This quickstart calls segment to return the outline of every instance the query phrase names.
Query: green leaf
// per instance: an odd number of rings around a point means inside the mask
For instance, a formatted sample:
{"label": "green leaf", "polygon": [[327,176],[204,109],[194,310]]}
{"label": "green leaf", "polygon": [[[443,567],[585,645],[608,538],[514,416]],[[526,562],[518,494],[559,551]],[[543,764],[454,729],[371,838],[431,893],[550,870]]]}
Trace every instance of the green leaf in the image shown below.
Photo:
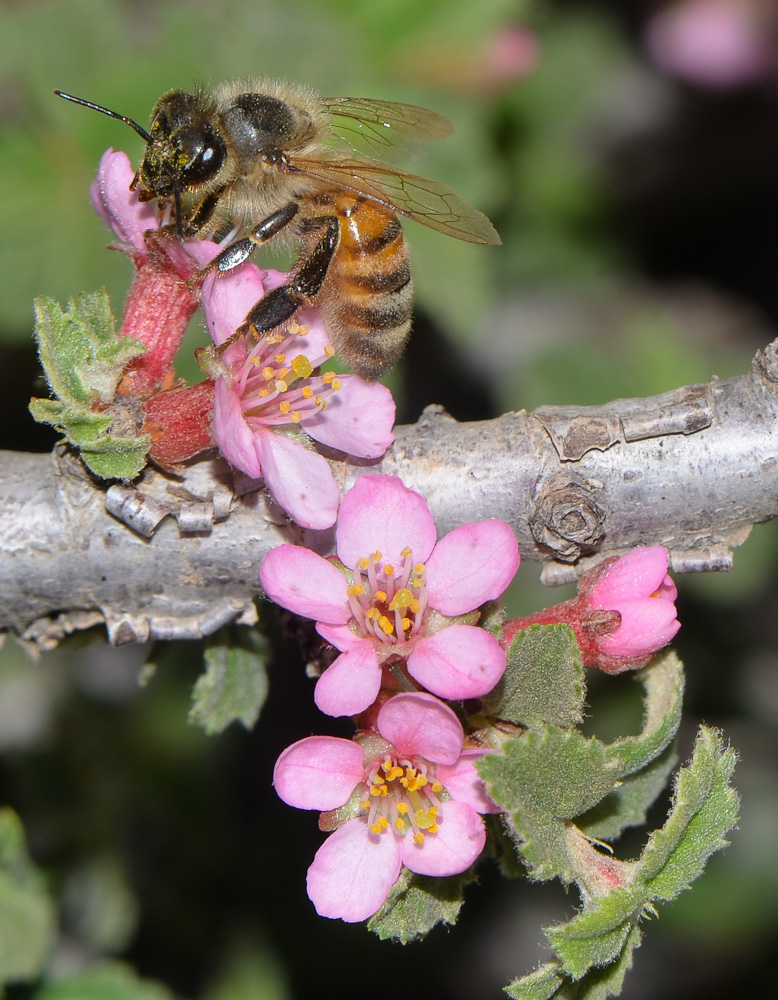
{"label": "green leaf", "polygon": [[582,722],[585,691],[584,676],[579,649],[572,631],[566,624],[533,625],[517,634],[508,651],[506,672],[494,691],[484,699],[484,713],[531,728],[541,727],[545,723],[567,729]]}
{"label": "green leaf", "polygon": [[464,887],[475,878],[472,869],[459,875],[448,877],[430,877],[417,875],[404,868],[402,873],[383,906],[368,922],[368,929],[377,934],[381,940],[394,939],[404,944],[423,937],[438,923],[454,925],[463,902]]}
{"label": "green leaf", "polygon": [[35,299],[36,335],[40,358],[51,390],[61,402],[89,407],[96,400],[106,404],[113,400],[116,388],[126,366],[133,358],[145,351],[143,345],[131,338],[117,336],[107,293],[104,289],[93,293],[85,293],[70,300],[68,309],[64,309],[54,300],[42,296]]}
{"label": "green leaf", "polygon": [[617,780],[616,766],[608,762],[604,745],[593,738],[586,738],[579,733],[548,726],[542,731],[528,731],[520,737],[506,742],[501,752],[486,755],[476,765],[486,783],[489,795],[506,810],[516,834],[517,847],[530,865],[533,878],[544,879],[558,876],[568,883],[575,878],[575,864],[569,853],[565,835],[566,821],[586,812],[613,790]]}
{"label": "green leaf", "polygon": [[106,962],[89,967],[78,973],[46,984],[33,994],[33,1000],[173,1000],[173,996],[163,985],[153,981],[139,979],[134,971],[123,964],[112,962]]}
{"label": "green leaf", "polygon": [[563,974],[556,963],[549,963],[506,987],[505,992],[515,1000],[578,1000],[604,1000],[608,997],[620,995],[626,973],[631,969],[634,949],[640,945],[641,934],[638,928],[633,926],[627,936],[615,961],[602,968],[593,967],[575,982]]}
{"label": "green leaf", "polygon": [[[41,362],[49,385],[57,399],[33,399],[28,409],[38,422],[53,424],[80,451],[83,461],[94,474],[103,478],[132,479],[144,468],[151,443],[150,435],[137,433],[136,429],[140,422],[140,409],[134,410],[135,400],[122,408],[113,404],[116,388],[128,363],[146,348],[132,338],[118,336],[105,290],[71,299],[67,311],[50,298],[36,298],[36,334]],[[104,408],[94,410],[95,403]]]}
{"label": "green leaf", "polygon": [[655,658],[651,664],[638,673],[637,678],[645,687],[644,720],[641,735],[622,738],[609,745],[607,751],[608,759],[618,763],[622,777],[633,773],[646,766],[667,748],[674,737],[680,724],[684,683],[683,667],[674,651],[670,650]]}
{"label": "green leaf", "polygon": [[11,809],[0,809],[0,983],[32,979],[38,976],[52,944],[55,927],[54,909],[46,891],[42,876],[34,867],[27,854],[21,821]]}
{"label": "green leaf", "polygon": [[619,836],[624,829],[644,823],[648,810],[667,786],[669,777],[677,763],[677,753],[669,746],[663,753],[642,770],[623,779],[616,788],[576,822],[579,828],[589,837],[609,841]]}
{"label": "green leaf", "polygon": [[727,844],[725,837],[738,820],[739,798],[730,781],[736,760],[734,749],[724,747],[722,735],[708,727],[701,725],[691,761],[678,772],[674,790],[674,804],[664,828],[651,835],[640,860],[638,875],[653,899],[671,900],[700,875],[709,856]]}
{"label": "green leaf", "polygon": [[593,907],[579,914],[567,923],[543,929],[562,965],[563,971],[577,980],[591,968],[609,965],[618,958],[644,906],[645,898],[641,891],[632,888],[615,890],[597,899]]}
{"label": "green leaf", "polygon": [[210,735],[218,734],[234,721],[239,721],[246,729],[251,729],[257,720],[268,693],[266,665],[268,655],[266,638],[257,630],[238,627],[228,627],[221,630],[208,640],[204,654],[206,670],[197,681],[193,690],[193,701],[189,717],[190,721],[200,726]]}

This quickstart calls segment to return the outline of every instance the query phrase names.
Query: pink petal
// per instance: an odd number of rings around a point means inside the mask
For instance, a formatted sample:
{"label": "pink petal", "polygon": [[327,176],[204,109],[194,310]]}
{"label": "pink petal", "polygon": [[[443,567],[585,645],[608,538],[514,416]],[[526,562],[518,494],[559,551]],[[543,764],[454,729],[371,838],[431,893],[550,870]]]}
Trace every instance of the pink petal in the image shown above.
{"label": "pink petal", "polygon": [[222,251],[222,247],[215,243],[205,240],[188,240],[183,242],[175,241],[169,243],[165,248],[165,254],[176,272],[185,280],[207,264]]}
{"label": "pink petal", "polygon": [[347,922],[357,922],[367,919],[380,909],[401,871],[401,844],[392,833],[377,835],[368,832],[366,817],[357,817],[348,822],[329,837],[319,849],[308,871],[307,882],[308,895],[320,916],[342,919]]}
{"label": "pink petal", "polygon": [[284,284],[288,277],[287,273],[278,271],[273,269],[263,269],[261,273],[263,283],[266,293]]}
{"label": "pink petal", "polygon": [[141,203],[136,192],[129,189],[135,173],[126,153],[109,148],[101,158],[97,176],[90,189],[92,205],[109,228],[124,242],[130,245],[145,258],[146,252],[144,237],[145,231],[159,228],[154,207],[149,203]]}
{"label": "pink petal", "polygon": [[214,400],[213,433],[214,440],[221,454],[233,466],[254,479],[259,478],[262,472],[259,456],[255,444],[254,433],[244,419],[240,397],[233,391],[224,377],[215,379]]}
{"label": "pink petal", "polygon": [[337,518],[340,492],[327,462],[323,457],[283,434],[258,427],[255,431],[255,444],[265,482],[273,497],[295,522],[306,528],[323,529],[331,526]]}
{"label": "pink petal", "polygon": [[300,310],[295,314],[294,318],[298,325],[306,328],[307,332],[303,336],[298,335],[299,339],[295,338],[295,344],[300,343],[300,350],[294,353],[305,353],[309,358],[324,359],[316,362],[323,364],[323,360],[328,360],[326,353],[326,348],[331,346],[331,339],[322,317],[320,309],[314,307]]}
{"label": "pink petal", "polygon": [[402,756],[420,755],[435,763],[453,764],[460,757],[464,736],[462,725],[451,708],[427,693],[404,692],[389,698],[380,709],[377,719],[377,728],[382,737],[393,745]]}
{"label": "pink petal", "polygon": [[296,808],[322,810],[336,809],[346,803],[354,790],[365,778],[363,752],[360,746],[350,740],[325,736],[314,736],[299,741],[284,750],[276,762],[273,779],[276,792],[283,801]]}
{"label": "pink petal", "polygon": [[624,600],[651,596],[662,584],[666,577],[669,558],[667,550],[662,546],[636,547],[609,566],[596,581],[589,594],[590,603],[597,608],[609,610],[620,610],[620,602]]}
{"label": "pink petal", "polygon": [[645,598],[640,600],[622,601],[619,609],[622,615],[621,625],[614,632],[598,640],[597,645],[607,655],[615,657],[634,657],[650,654],[668,644],[680,628],[680,623],[676,618],[676,609],[672,603],[658,598]]}
{"label": "pink petal", "polygon": [[348,604],[346,580],[341,572],[330,562],[305,547],[284,544],[270,550],[264,558],[259,571],[260,581],[267,596],[281,606],[299,615],[332,624],[343,624],[349,620],[351,614]]}
{"label": "pink petal", "polygon": [[265,294],[262,278],[262,273],[257,266],[250,262],[225,273],[214,272],[208,275],[202,285],[202,304],[208,332],[214,344],[218,346],[231,336],[242,323],[250,310]]}
{"label": "pink petal", "polygon": [[458,761],[452,765],[437,764],[435,768],[435,777],[445,788],[452,799],[464,802],[480,814],[499,813],[504,811],[487,796],[484,784],[475,766],[475,762],[490,751],[479,749],[463,750]]}
{"label": "pink petal", "polygon": [[313,438],[323,444],[360,458],[380,458],[395,439],[391,431],[395,417],[395,405],[391,392],[384,386],[377,383],[367,383],[354,375],[345,375],[340,378],[342,389],[330,396],[328,408],[305,422],[305,430]]}
{"label": "pink petal", "polygon": [[381,684],[381,671],[372,641],[365,639],[352,649],[341,654],[324,672],[317,682],[314,694],[314,701],[320,710],[330,716],[354,716],[366,710],[377,698]]}
{"label": "pink petal", "polygon": [[426,581],[430,606],[449,616],[461,615],[476,608],[487,601],[500,598],[516,573],[520,560],[516,537],[508,525],[497,519],[467,524],[453,530],[438,542],[426,564]]}
{"label": "pink petal", "polygon": [[443,629],[434,636],[417,641],[407,661],[407,668],[410,675],[425,688],[440,697],[450,700],[457,700],[479,697],[491,691],[502,676],[506,667],[505,654],[496,639],[484,630],[473,626],[455,625]]}
{"label": "pink petal", "polygon": [[338,555],[345,565],[353,569],[361,558],[379,550],[383,561],[398,566],[402,560],[401,552],[410,546],[415,561],[425,561],[434,547],[436,534],[434,522],[425,502],[420,495],[406,488],[398,477],[378,475],[362,475],[346,494],[341,505],[336,534]]}
{"label": "pink petal", "polygon": [[359,635],[350,628],[348,624],[344,625],[332,625],[317,621],[316,630],[323,639],[332,645],[341,652],[346,652],[353,649],[364,641],[364,636]]}
{"label": "pink petal", "polygon": [[486,834],[482,819],[468,804],[454,800],[442,802],[438,808],[438,832],[426,835],[424,843],[420,846],[409,835],[404,837],[402,843],[402,863],[412,871],[420,875],[445,876],[460,873],[469,868],[485,847]]}

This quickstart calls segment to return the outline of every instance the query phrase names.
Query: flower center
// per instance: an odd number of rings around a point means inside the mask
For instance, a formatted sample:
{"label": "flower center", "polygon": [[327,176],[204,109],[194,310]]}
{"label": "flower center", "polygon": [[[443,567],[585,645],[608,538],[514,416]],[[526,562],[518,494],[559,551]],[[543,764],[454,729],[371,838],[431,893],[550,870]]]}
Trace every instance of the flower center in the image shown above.
{"label": "flower center", "polygon": [[403,836],[412,831],[413,840],[421,846],[428,834],[435,834],[438,830],[437,813],[440,803],[439,794],[445,790],[428,769],[427,762],[420,759],[413,761],[388,755],[372,766],[367,775],[366,784],[366,795],[359,805],[368,813],[368,826],[371,833],[382,834],[391,828],[397,836]]}
{"label": "flower center", "polygon": [[382,563],[382,555],[379,551],[360,559],[354,571],[354,582],[348,589],[347,593],[353,617],[367,635],[393,647],[412,641],[419,630],[427,603],[427,595],[425,581],[425,567],[423,563],[414,564],[411,549],[407,547],[401,552],[402,562],[398,568],[389,563]]}
{"label": "flower center", "polygon": [[248,351],[245,361],[233,370],[233,389],[240,397],[244,418],[250,423],[255,418],[264,425],[272,424],[299,423],[327,408],[329,395],[341,389],[342,383],[335,373],[330,371],[314,376],[314,370],[335,352],[328,344],[321,357],[310,357],[296,351],[295,338],[305,337],[309,330],[291,320],[285,328],[263,336]]}

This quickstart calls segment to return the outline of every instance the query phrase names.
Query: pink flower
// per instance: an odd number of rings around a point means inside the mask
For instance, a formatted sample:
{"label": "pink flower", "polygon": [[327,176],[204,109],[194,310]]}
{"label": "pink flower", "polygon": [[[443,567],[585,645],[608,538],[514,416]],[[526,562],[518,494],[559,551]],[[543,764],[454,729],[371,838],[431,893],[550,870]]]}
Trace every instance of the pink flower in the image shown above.
{"label": "pink flower", "polygon": [[355,922],[367,919],[379,910],[404,867],[420,875],[447,876],[466,871],[480,854],[485,844],[485,829],[480,814],[501,811],[487,797],[473,762],[488,750],[463,750],[464,730],[453,711],[428,693],[402,693],[388,699],[377,714],[377,734],[360,734],[355,741],[323,736],[305,738],[284,750],[274,769],[274,786],[282,800],[297,808],[332,811],[344,806],[358,791],[357,811],[323,843],[307,873],[308,894],[320,916]]}
{"label": "pink flower", "polygon": [[774,0],[684,0],[661,9],[648,23],[644,40],[649,53],[661,68],[700,85],[715,88],[733,88],[759,81],[769,75],[776,65],[777,45],[776,28],[778,21]]}
{"label": "pink flower", "polygon": [[603,568],[597,567],[593,580],[579,591],[592,608],[607,611],[618,611],[621,621],[616,629],[599,638],[597,642],[601,660],[622,664],[620,670],[641,663],[670,642],[680,628],[674,602],[677,597],[677,588],[668,574],[668,552],[663,546],[637,547],[624,556],[616,559]]}
{"label": "pink flower", "polygon": [[677,596],[676,587],[667,572],[669,559],[667,550],[663,546],[637,547],[624,556],[607,559],[581,578],[578,597],[561,603],[534,614],[510,621],[502,628],[501,641],[506,650],[517,633],[533,624],[565,623],[574,630],[585,667],[598,667],[607,673],[614,674],[644,666],[656,652],[671,641],[680,627],[674,602]]}
{"label": "pink flower", "polygon": [[317,706],[328,715],[356,715],[367,709],[376,699],[382,686],[383,666],[405,670],[417,684],[443,698],[454,700],[480,697],[492,689],[506,669],[505,655],[496,639],[474,624],[451,621],[502,595],[519,566],[517,542],[509,526],[497,520],[462,525],[437,542],[433,517],[421,496],[405,487],[396,476],[363,475],[347,493],[341,505],[336,535],[337,555],[345,570],[303,547],[282,544],[267,554],[259,571],[262,585],[270,599],[300,615],[316,619],[318,633],[342,653],[317,681],[315,696]]}
{"label": "pink flower", "polygon": [[[368,383],[354,375],[317,374],[317,369],[333,355],[325,328],[316,310],[304,310],[284,327],[258,338],[243,337],[228,345],[219,356],[201,354],[216,380],[213,433],[217,446],[230,463],[254,479],[263,476],[268,489],[283,509],[301,526],[317,529],[329,528],[335,520],[341,493],[327,462],[298,430],[324,445],[363,459],[380,458],[393,441],[394,401],[388,388],[375,383]],[[286,276],[273,272],[262,273],[254,264],[248,264],[222,275],[210,274],[203,284],[203,306],[210,335],[217,346],[224,344],[245,321],[246,314],[265,292],[283,282]]]}

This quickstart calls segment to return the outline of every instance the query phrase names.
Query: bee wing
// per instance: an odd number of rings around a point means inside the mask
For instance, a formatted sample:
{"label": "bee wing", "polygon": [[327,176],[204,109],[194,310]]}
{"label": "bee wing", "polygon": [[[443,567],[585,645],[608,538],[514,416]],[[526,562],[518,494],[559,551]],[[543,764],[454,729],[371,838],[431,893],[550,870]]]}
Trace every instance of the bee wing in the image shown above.
{"label": "bee wing", "polygon": [[424,142],[447,137],[453,130],[450,122],[443,116],[424,108],[408,104],[363,98],[349,98],[340,97],[323,99],[331,117],[331,130],[334,136],[341,140],[354,151],[379,158],[392,158],[393,149],[411,153]]}
{"label": "bee wing", "polygon": [[427,227],[463,241],[480,244],[499,245],[502,241],[489,219],[447,185],[431,179],[401,171],[367,159],[322,156],[315,159],[296,158],[290,163],[293,170],[337,187],[365,196],[397,213],[411,218]]}

